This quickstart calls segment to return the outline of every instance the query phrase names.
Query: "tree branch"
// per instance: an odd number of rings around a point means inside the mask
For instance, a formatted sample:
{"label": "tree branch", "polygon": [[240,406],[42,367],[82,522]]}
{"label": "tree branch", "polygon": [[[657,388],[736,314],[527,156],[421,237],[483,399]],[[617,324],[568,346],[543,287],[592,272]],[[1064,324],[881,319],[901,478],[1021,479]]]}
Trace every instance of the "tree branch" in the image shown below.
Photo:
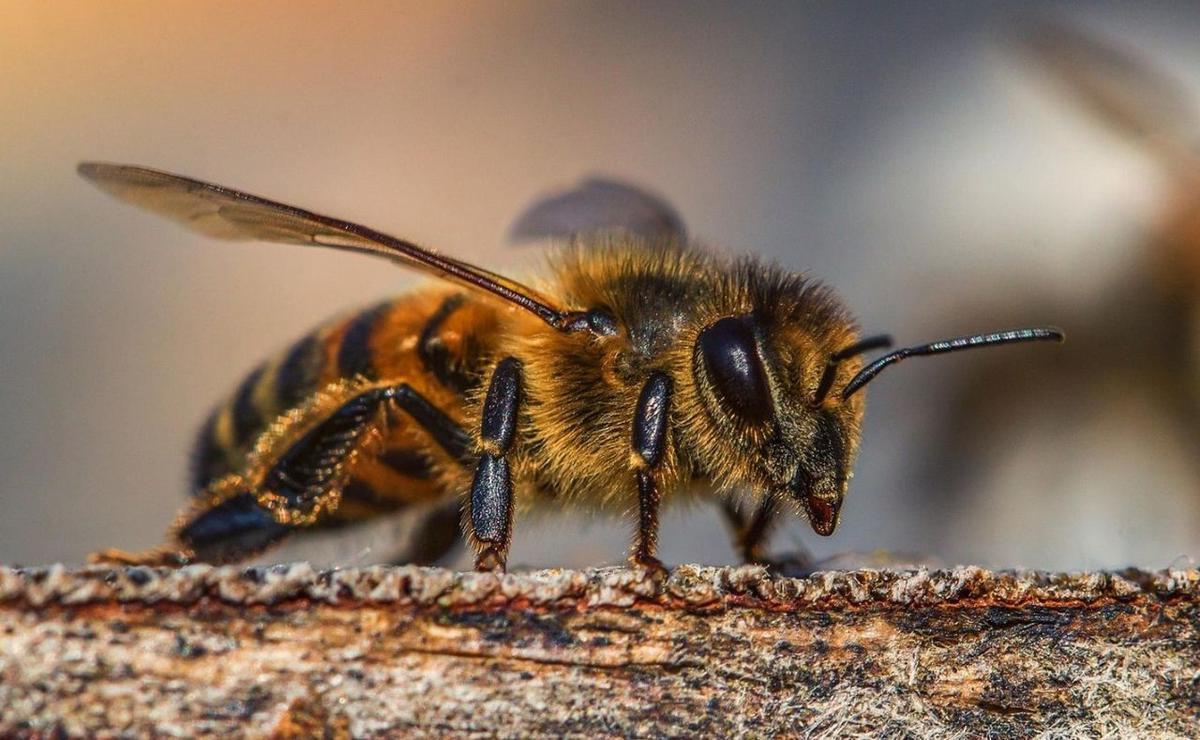
{"label": "tree branch", "polygon": [[535,572],[500,576],[408,567],[316,572],[304,564],[265,568],[0,569],[0,733],[91,735],[99,733],[303,735],[321,727],[355,735],[649,735],[976,736],[1193,734],[1200,718],[1200,575],[1195,571],[1068,575],[997,573],[971,568],[942,571],[821,573],[805,579],[773,579],[757,568],[679,567],[664,585],[628,569]]}

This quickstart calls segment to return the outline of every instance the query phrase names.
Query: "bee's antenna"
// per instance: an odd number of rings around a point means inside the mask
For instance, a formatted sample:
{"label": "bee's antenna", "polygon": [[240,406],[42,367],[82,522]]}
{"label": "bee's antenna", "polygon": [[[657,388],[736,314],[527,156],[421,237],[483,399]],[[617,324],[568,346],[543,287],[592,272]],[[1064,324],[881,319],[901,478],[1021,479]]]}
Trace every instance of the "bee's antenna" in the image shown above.
{"label": "bee's antenna", "polygon": [[842,393],[842,398],[847,399],[863,387],[887,367],[912,356],[931,355],[996,345],[1035,341],[1064,341],[1065,336],[1061,329],[1051,327],[1038,327],[1003,331],[985,334],[979,334],[937,341],[922,345],[895,350],[875,360],[863,368],[846,386]]}
{"label": "bee's antenna", "polygon": [[823,374],[813,397],[812,405],[816,406],[822,403],[829,391],[835,378],[838,365],[841,361],[868,351],[885,348],[892,346],[892,339],[890,335],[878,335],[863,339],[833,354],[827,362]]}

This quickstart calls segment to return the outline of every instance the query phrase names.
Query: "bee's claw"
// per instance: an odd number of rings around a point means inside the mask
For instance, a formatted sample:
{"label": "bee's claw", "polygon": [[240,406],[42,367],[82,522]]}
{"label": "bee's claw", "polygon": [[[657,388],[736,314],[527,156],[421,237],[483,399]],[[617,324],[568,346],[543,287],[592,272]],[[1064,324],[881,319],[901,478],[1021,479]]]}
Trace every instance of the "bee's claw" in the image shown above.
{"label": "bee's claw", "polygon": [[475,564],[475,570],[478,572],[489,572],[499,574],[503,574],[506,569],[506,563],[497,550],[491,547],[487,547],[476,557]]}
{"label": "bee's claw", "polygon": [[661,583],[666,581],[669,576],[669,569],[664,565],[662,561],[655,557],[646,555],[635,555],[631,560],[631,565],[636,568],[641,568],[648,572],[650,579]]}

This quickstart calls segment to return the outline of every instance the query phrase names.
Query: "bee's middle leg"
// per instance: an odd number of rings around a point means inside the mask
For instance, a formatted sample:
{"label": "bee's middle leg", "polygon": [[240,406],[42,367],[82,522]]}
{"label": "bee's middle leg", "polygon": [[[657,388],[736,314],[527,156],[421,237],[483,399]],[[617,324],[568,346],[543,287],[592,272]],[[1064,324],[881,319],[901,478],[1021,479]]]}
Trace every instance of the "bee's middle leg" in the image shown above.
{"label": "bee's middle leg", "polygon": [[482,571],[504,571],[510,542],[513,507],[513,486],[507,456],[514,442],[522,390],[522,365],[514,356],[500,361],[494,369],[484,403],[480,431],[482,450],[471,485],[469,515],[471,536],[477,547],[475,568]]}

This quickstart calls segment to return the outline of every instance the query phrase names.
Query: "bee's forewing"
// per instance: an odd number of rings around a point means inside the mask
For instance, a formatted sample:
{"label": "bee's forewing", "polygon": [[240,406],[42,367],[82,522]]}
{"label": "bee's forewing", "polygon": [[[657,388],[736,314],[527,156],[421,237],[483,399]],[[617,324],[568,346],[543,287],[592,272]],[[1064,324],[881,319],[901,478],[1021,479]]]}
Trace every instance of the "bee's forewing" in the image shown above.
{"label": "bee's forewing", "polygon": [[139,166],[86,162],[79,165],[79,173],[102,189],[122,200],[175,221],[189,229],[213,237],[230,240],[250,240],[327,247],[376,254],[415,268],[486,291],[535,314],[551,325],[561,326],[564,313],[528,288],[494,273],[357,224],[325,216],[222,186]]}

